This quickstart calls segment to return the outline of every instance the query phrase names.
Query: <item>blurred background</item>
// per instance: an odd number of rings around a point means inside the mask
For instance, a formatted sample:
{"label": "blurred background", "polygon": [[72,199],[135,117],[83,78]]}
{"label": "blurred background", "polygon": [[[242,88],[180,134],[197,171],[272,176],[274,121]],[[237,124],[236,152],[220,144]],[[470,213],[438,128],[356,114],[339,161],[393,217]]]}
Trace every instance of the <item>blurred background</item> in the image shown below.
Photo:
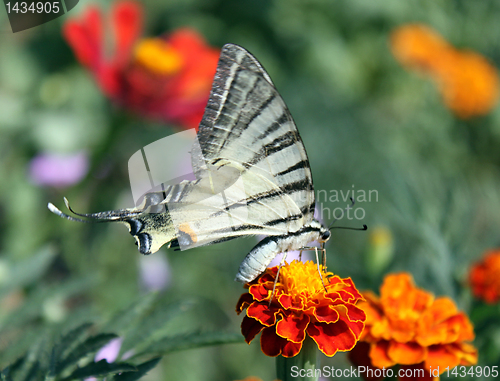
{"label": "blurred background", "polygon": [[[369,227],[367,232],[334,230],[328,245],[328,271],[353,279],[358,289],[377,290],[386,272],[411,271],[418,286],[455,300],[459,308],[469,313],[476,329],[480,365],[500,363],[499,309],[473,300],[467,281],[470,267],[486,250],[499,246],[500,212],[500,110],[497,105],[500,56],[500,3],[496,1],[416,1],[233,0],[146,0],[111,19],[113,1],[81,1],[67,16],[13,35],[5,11],[0,16],[0,369],[29,351],[48,361],[51,346],[60,335],[85,322],[93,323],[90,333],[107,332],[120,336],[121,352],[139,353],[160,339],[224,331],[224,341],[240,342],[181,351],[149,350],[165,356],[146,378],[150,380],[237,380],[253,375],[269,381],[275,378],[274,359],[263,356],[257,340],[249,346],[238,335],[242,317],[233,312],[243,288],[233,280],[242,259],[257,242],[255,236],[181,252],[163,249],[148,257],[141,256],[124,226],[112,224],[80,224],[60,219],[47,210],[48,201],[63,209],[63,197],[67,197],[75,210],[87,213],[133,206],[127,167],[129,157],[145,145],[197,124],[206,102],[220,47],[229,42],[239,44],[253,53],[266,68],[293,115],[310,158],[320,215],[329,222],[332,210],[349,204],[341,196],[355,190],[357,217],[339,220],[338,226]],[[344,354],[320,360],[338,367],[350,366]],[[161,35],[172,43],[167,52],[155,45]],[[97,18],[86,13],[91,5],[101,17],[101,35]],[[168,88],[162,93],[154,87],[160,82]]]}

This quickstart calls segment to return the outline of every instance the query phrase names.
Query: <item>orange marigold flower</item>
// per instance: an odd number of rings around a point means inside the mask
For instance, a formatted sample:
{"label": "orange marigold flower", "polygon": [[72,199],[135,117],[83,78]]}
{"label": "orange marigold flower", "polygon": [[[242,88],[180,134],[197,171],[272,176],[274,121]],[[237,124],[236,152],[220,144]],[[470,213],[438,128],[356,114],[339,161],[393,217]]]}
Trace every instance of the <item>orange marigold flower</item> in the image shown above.
{"label": "orange marigold flower", "polygon": [[391,48],[394,55],[402,65],[421,72],[429,76],[434,80],[440,91],[444,102],[455,114],[462,118],[469,118],[474,116],[487,114],[496,104],[500,95],[500,84],[497,69],[488,62],[486,58],[471,51],[461,51],[456,49],[430,28],[420,24],[410,24],[398,28],[391,33]]}
{"label": "orange marigold flower", "polygon": [[[74,51],[79,61],[92,72],[102,91],[119,105],[152,119],[178,124],[186,128],[197,128],[202,117],[209,94],[219,55],[219,49],[211,48],[197,32],[188,28],[182,28],[165,37],[139,39],[142,32],[143,12],[141,3],[128,0],[116,1],[111,11],[110,28],[105,28],[101,11],[97,6],[90,6],[79,19],[70,19],[64,24],[63,35]],[[108,57],[106,54],[105,37],[109,33],[115,36],[114,52]]]}
{"label": "orange marigold flower", "polygon": [[262,330],[261,340],[261,350],[268,356],[277,356],[292,357],[298,354],[307,335],[313,339],[325,355],[332,356],[338,351],[349,351],[356,345],[364,326],[365,312],[355,305],[362,297],[350,278],[343,279],[321,268],[324,286],[319,276],[316,264],[311,261],[304,263],[296,260],[281,267],[274,294],[273,289],[278,271],[278,267],[269,268],[256,280],[248,284],[249,291],[241,296],[236,308],[238,314],[246,308],[246,313],[241,326],[246,342],[250,343]]}
{"label": "orange marigold flower", "polygon": [[[459,365],[473,365],[477,363],[477,350],[469,342],[474,339],[473,327],[466,315],[458,310],[454,302],[446,297],[434,297],[431,293],[416,287],[409,273],[387,275],[380,290],[380,298],[371,292],[363,292],[365,300],[356,305],[365,311],[367,316],[365,329],[361,335],[360,342],[349,355],[352,362],[358,365],[370,366],[376,368],[388,368],[399,364],[403,370],[410,369],[421,369],[425,379],[431,379],[435,375]],[[399,379],[411,379],[415,377],[404,376],[404,372],[400,372]],[[434,371],[430,375],[429,370]]]}
{"label": "orange marigold flower", "polygon": [[410,24],[395,29],[391,34],[390,38],[391,48],[394,55],[404,66],[421,71],[425,73],[435,70],[443,65],[439,60],[443,57],[440,53],[449,51],[453,47],[439,35],[430,28],[424,25],[416,24]]}
{"label": "orange marigold flower", "polygon": [[484,300],[488,303],[497,303],[500,299],[500,249],[487,251],[482,260],[473,265],[470,272],[469,278],[473,293],[476,297]]}

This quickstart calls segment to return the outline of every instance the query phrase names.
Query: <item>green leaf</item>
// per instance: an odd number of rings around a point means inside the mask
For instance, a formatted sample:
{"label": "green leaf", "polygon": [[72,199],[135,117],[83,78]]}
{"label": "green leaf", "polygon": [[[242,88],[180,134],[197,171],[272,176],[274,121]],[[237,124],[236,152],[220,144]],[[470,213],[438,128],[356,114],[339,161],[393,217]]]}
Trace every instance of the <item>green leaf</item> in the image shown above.
{"label": "green leaf", "polygon": [[19,327],[34,319],[38,318],[42,315],[44,303],[51,299],[57,299],[64,300],[77,294],[81,293],[91,287],[96,278],[95,276],[89,276],[87,277],[74,279],[48,287],[43,285],[36,288],[19,308],[13,311],[0,322],[0,336],[3,330],[11,330],[15,327]]}
{"label": "green leaf", "polygon": [[126,363],[109,363],[104,359],[97,362],[93,362],[81,368],[77,369],[62,381],[67,381],[75,379],[79,379],[89,377],[100,377],[108,375],[117,373],[126,372],[137,371],[136,367],[130,364]]}
{"label": "green leaf", "polygon": [[3,381],[13,381],[10,372],[10,368],[9,366],[5,368],[0,372],[0,380]]}
{"label": "green leaf", "polygon": [[27,381],[33,378],[38,371],[40,367],[40,363],[44,356],[44,350],[48,340],[46,335],[42,335],[38,340],[34,342],[32,346],[24,358],[24,360],[19,364],[19,368],[12,377],[16,380],[23,380]]}
{"label": "green leaf", "polygon": [[133,357],[137,357],[148,354],[165,354],[176,351],[184,350],[216,345],[238,343],[243,343],[244,341],[243,336],[239,333],[217,332],[210,332],[206,333],[192,332],[194,333],[166,337],[160,340],[154,342],[139,354],[138,354]]}
{"label": "green leaf", "polygon": [[54,247],[47,245],[32,256],[20,262],[12,264],[9,269],[8,278],[4,280],[0,283],[0,296],[4,295],[18,288],[26,286],[33,283],[43,275],[52,262],[56,254]]}
{"label": "green leaf", "polygon": [[105,331],[112,331],[121,334],[125,334],[125,331],[142,320],[143,316],[149,311],[157,300],[159,295],[157,292],[152,292],[144,296],[141,296],[130,305],[113,316],[106,325],[101,328]]}
{"label": "green leaf", "polygon": [[92,323],[83,323],[62,336],[58,343],[53,350],[53,355],[55,359],[60,358],[67,356],[68,352],[72,350],[82,338],[82,337],[92,325]]}
{"label": "green leaf", "polygon": [[33,362],[31,367],[28,372],[25,378],[24,377],[24,381],[38,380],[41,377],[36,377],[41,373],[41,369],[42,367],[40,361],[39,362],[38,360]]}
{"label": "green leaf", "polygon": [[49,362],[49,366],[45,381],[49,381],[55,379],[56,375],[56,369],[58,354],[59,352],[56,344],[52,349],[50,358]]}
{"label": "green leaf", "polygon": [[113,378],[113,381],[133,381],[138,380],[145,375],[158,364],[162,357],[160,357],[153,359],[136,366],[137,368],[137,372],[125,372],[121,374],[117,375]]}
{"label": "green leaf", "polygon": [[121,353],[124,353],[131,349],[147,345],[151,342],[166,335],[162,331],[169,322],[180,314],[186,312],[193,304],[189,301],[182,301],[169,304],[163,306],[164,301],[160,300],[156,302],[147,315],[143,316],[141,320],[129,331],[125,338],[121,348]]}
{"label": "green leaf", "polygon": [[79,345],[62,361],[56,365],[56,369],[55,373],[58,374],[69,366],[74,364],[84,357],[90,353],[95,352],[106,344],[111,340],[118,337],[116,334],[107,333],[103,333],[91,337],[86,340]]}

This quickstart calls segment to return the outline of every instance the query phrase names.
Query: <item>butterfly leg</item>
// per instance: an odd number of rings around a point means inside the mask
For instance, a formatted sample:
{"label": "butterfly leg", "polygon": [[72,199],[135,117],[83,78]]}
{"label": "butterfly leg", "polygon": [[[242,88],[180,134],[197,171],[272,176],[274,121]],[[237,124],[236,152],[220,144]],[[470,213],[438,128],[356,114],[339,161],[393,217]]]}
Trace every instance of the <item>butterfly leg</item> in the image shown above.
{"label": "butterfly leg", "polygon": [[318,252],[318,248],[316,247],[314,247],[314,251],[315,251],[317,267],[318,273],[320,277],[322,284],[324,288],[325,292],[327,292],[326,286],[325,286],[322,274],[320,268]]}
{"label": "butterfly leg", "polygon": [[322,264],[325,271],[326,269],[326,249],[324,248],[324,244],[322,244],[322,246],[320,250],[321,250],[322,254]]}
{"label": "butterfly leg", "polygon": [[285,253],[284,251],[282,260],[280,262],[273,286],[273,288],[270,301],[269,302],[269,306],[271,305],[274,295],[277,283],[279,279],[279,277],[280,271],[286,259],[287,253],[286,251]]}

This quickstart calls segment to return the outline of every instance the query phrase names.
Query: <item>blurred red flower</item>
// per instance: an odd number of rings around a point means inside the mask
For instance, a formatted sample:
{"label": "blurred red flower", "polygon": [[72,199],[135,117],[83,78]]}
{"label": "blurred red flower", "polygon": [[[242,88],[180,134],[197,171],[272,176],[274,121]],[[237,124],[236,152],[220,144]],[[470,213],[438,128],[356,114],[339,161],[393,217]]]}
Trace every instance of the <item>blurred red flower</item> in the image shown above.
{"label": "blurred red flower", "polygon": [[474,264],[471,269],[469,276],[469,280],[472,288],[473,294],[478,298],[482,299],[488,303],[492,304],[498,302],[500,299],[500,249],[487,251],[481,261]]}
{"label": "blurred red flower", "polygon": [[[477,363],[477,349],[469,343],[474,339],[473,327],[466,315],[458,310],[454,302],[446,297],[435,298],[431,293],[416,287],[409,273],[387,275],[380,289],[380,298],[371,292],[362,293],[365,300],[357,304],[367,314],[366,325],[358,344],[349,354],[349,358],[356,366],[368,366],[373,372],[365,372],[365,379],[374,380],[382,377],[373,377],[376,369],[387,369],[396,365],[400,365],[399,379],[410,380],[431,380],[445,371],[448,366],[450,370],[459,365],[473,365]],[[414,373],[417,369],[421,373]]]}
{"label": "blurred red flower", "polygon": [[321,268],[324,286],[318,273],[317,266],[311,261],[304,263],[296,260],[288,264],[282,265],[274,293],[273,289],[278,271],[278,267],[269,268],[256,280],[248,284],[249,291],[241,296],[236,308],[238,315],[246,308],[246,315],[242,321],[241,330],[248,344],[262,331],[261,340],[261,350],[268,356],[294,357],[299,353],[306,335],[312,338],[325,355],[332,356],[338,351],[350,351],[358,340],[363,329],[366,315],[355,303],[362,298],[350,278],[343,279],[328,272]]}
{"label": "blurred red flower", "polygon": [[[109,28],[104,25],[102,12],[97,6],[89,6],[79,19],[69,19],[65,24],[63,30],[64,37],[75,53],[78,60],[92,72],[102,91],[119,105],[152,119],[180,125],[185,128],[197,128],[206,106],[220,51],[207,45],[202,36],[192,29],[186,28],[178,29],[168,36],[140,39],[143,23],[143,10],[140,2],[130,1],[116,1],[112,7]],[[115,35],[113,54],[107,55],[105,36],[110,34]]]}
{"label": "blurred red flower", "polygon": [[400,63],[410,69],[418,71],[432,78],[440,91],[445,105],[461,118],[467,118],[486,114],[491,111],[498,101],[500,94],[499,76],[496,68],[488,62],[486,58],[479,54],[468,50],[457,50],[437,33],[427,26],[419,24],[408,24],[395,29],[391,34],[391,48],[394,55]]}

